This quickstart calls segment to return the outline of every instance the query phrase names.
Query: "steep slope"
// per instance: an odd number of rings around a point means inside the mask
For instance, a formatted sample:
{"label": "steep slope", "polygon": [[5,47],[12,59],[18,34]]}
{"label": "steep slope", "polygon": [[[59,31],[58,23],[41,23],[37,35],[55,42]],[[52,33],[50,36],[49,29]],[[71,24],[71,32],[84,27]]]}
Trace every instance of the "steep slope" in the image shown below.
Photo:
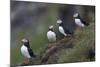
{"label": "steep slope", "polygon": [[[48,59],[45,63],[47,64],[50,63],[48,64],[57,63],[64,63],[79,62],[94,61],[95,59],[95,28],[94,23],[91,23],[90,25],[82,29],[80,29],[78,28],[75,32],[73,39],[72,37],[70,41],[65,41],[65,42],[62,47],[52,54],[50,55]],[[60,45],[62,45],[61,43]]]}

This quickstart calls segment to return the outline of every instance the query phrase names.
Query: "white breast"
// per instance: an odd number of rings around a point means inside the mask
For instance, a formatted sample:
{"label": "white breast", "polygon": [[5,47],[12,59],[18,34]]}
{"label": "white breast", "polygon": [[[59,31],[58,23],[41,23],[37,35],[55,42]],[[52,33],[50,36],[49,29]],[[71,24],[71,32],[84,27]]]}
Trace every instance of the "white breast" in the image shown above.
{"label": "white breast", "polygon": [[47,37],[50,42],[55,42],[56,40],[56,36],[55,32],[49,31],[47,33]]}
{"label": "white breast", "polygon": [[76,26],[77,25],[81,27],[84,27],[84,25],[81,21],[80,19],[75,19]]}
{"label": "white breast", "polygon": [[68,36],[67,35],[64,31],[63,27],[61,26],[59,26],[59,29],[60,33],[64,35],[64,36]]}
{"label": "white breast", "polygon": [[31,58],[31,56],[29,54],[27,47],[23,45],[21,48],[21,52],[23,56],[27,58]]}

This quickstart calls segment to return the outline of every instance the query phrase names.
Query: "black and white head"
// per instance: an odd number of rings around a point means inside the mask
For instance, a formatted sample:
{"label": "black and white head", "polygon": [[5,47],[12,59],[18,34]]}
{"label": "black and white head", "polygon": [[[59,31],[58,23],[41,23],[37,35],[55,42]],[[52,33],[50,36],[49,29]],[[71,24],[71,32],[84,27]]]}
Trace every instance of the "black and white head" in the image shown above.
{"label": "black and white head", "polygon": [[25,46],[29,45],[29,40],[25,38],[23,40],[22,38],[22,42]]}
{"label": "black and white head", "polygon": [[62,20],[60,19],[58,20],[57,21],[58,26],[59,25],[62,24]]}
{"label": "black and white head", "polygon": [[78,13],[74,13],[73,17],[76,18],[80,17],[79,16],[79,13],[77,12]]}
{"label": "black and white head", "polygon": [[55,26],[51,25],[49,26],[49,30],[53,31],[54,27]]}

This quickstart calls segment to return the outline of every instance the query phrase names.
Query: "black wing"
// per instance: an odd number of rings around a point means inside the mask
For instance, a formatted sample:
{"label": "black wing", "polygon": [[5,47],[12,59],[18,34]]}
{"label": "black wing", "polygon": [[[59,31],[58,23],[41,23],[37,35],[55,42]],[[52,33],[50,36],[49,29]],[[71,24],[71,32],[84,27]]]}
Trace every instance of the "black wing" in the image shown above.
{"label": "black wing", "polygon": [[73,31],[72,33],[70,30],[65,27],[67,26],[63,24],[65,23],[61,23],[60,26],[62,26],[66,34],[70,34],[73,35]]}
{"label": "black wing", "polygon": [[33,52],[31,48],[28,48],[29,53],[31,57],[36,57],[36,56]]}
{"label": "black wing", "polygon": [[67,29],[64,25],[63,27],[66,34],[72,34],[74,33],[70,31],[72,30]]}
{"label": "black wing", "polygon": [[84,25],[88,26],[90,24],[85,21],[80,17],[80,19]]}

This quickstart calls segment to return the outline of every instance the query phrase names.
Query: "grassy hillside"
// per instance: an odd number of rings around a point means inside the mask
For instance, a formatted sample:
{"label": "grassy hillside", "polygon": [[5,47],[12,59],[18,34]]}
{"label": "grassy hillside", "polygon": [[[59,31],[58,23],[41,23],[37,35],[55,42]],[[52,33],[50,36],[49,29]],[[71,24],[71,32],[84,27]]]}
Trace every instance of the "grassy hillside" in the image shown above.
{"label": "grassy hillside", "polygon": [[[82,29],[80,29],[78,28],[75,32],[74,37],[70,40],[72,40],[72,43],[70,44],[68,44],[67,40],[64,45],[66,45],[64,46],[63,47],[65,48],[62,48],[54,53],[54,54],[51,55],[46,63],[48,64],[57,63],[66,63],[79,62],[83,62],[94,61],[95,59],[95,54],[94,56],[95,50],[95,26],[94,25],[96,24],[92,23],[90,25]],[[65,47],[67,44],[69,46]]]}
{"label": "grassy hillside", "polygon": [[[96,24],[92,23],[90,25],[82,29],[77,28],[77,30],[76,30],[73,38],[72,39],[73,42],[68,46],[67,47],[63,46],[65,48],[62,48],[55,53],[51,55],[48,59],[47,64],[58,63],[68,63],[77,62],[81,62],[94,61],[95,60],[95,56],[92,56],[91,53],[92,52],[96,51],[95,50],[95,26],[94,25]],[[34,51],[37,52],[37,56],[39,56],[35,59],[34,60],[32,64],[38,65],[36,64],[41,64],[40,60],[41,61],[42,60],[38,57],[40,56],[40,52],[44,50],[44,48],[39,49],[41,50]],[[21,62],[22,62],[23,59],[18,50],[17,53],[17,54],[13,56],[17,59],[15,60],[18,60],[19,56],[21,58],[18,63]],[[68,42],[64,42],[66,43],[63,45],[67,45],[69,44],[65,44]],[[46,44],[43,46],[46,47]],[[16,55],[19,54],[20,56]],[[17,48],[18,49],[19,51],[19,48]],[[18,58],[16,57],[18,56]]]}
{"label": "grassy hillside", "polygon": [[[48,45],[47,33],[49,25],[54,25],[54,31],[56,32],[57,36],[57,41],[58,43],[61,39],[62,41],[63,36],[61,36],[58,30],[58,26],[56,24],[57,19],[59,19],[61,13],[61,18],[65,18],[62,20],[65,20],[64,25],[66,25],[66,29],[68,26],[68,29],[73,30],[74,30],[75,25],[74,25],[72,16],[73,12],[77,11],[77,10],[81,13],[79,14],[83,14],[82,18],[91,23],[89,24],[91,25],[84,27],[86,28],[79,29],[78,27],[75,31],[75,32],[74,36],[70,39],[72,40],[66,41],[62,44],[62,43],[59,45],[63,45],[62,47],[51,55],[50,56],[45,64],[58,63],[64,63],[77,62],[90,61],[94,61],[95,59],[95,58],[91,53],[95,51],[95,33],[94,12],[94,6],[93,8],[89,6],[82,6],[74,5],[70,6],[70,5],[49,4],[33,3],[19,2],[16,2],[12,3],[12,8],[11,13],[12,17],[15,16],[17,17],[13,18],[11,18],[11,57],[11,65],[15,65],[23,62],[24,58],[21,53],[20,50],[20,49],[23,44],[21,41],[24,38],[28,38],[30,42],[30,46],[37,56],[33,61],[32,65],[42,64],[40,56],[44,55],[46,53],[44,52],[43,52]],[[23,10],[22,8],[23,5]],[[29,8],[30,6],[30,10]],[[44,6],[41,6],[42,5]],[[41,11],[42,10],[44,11]],[[86,18],[83,18],[84,17]]]}
{"label": "grassy hillside", "polygon": [[60,53],[61,53],[63,52],[64,53],[59,55],[58,63],[66,62],[70,63],[68,62],[76,62],[87,61],[91,61],[95,60],[95,57],[90,57],[89,53],[90,55],[90,51],[94,51],[95,41],[95,34],[94,27],[94,23],[91,23],[90,26],[83,28],[85,29],[80,30],[76,30],[74,40],[74,44],[73,42],[74,46],[75,47],[67,49],[63,49]]}

